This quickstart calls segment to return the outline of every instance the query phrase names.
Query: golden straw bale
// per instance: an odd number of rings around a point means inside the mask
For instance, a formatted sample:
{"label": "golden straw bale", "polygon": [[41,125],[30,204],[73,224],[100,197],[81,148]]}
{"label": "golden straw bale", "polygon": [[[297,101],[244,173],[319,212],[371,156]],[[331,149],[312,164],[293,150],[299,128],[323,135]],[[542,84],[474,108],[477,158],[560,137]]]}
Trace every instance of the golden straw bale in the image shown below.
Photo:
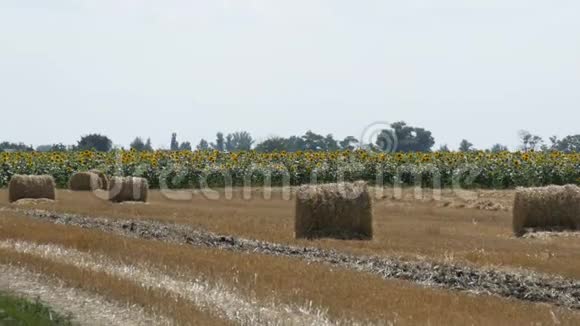
{"label": "golden straw bale", "polygon": [[149,185],[147,179],[143,178],[135,177],[114,177],[110,179],[109,192],[109,200],[114,202],[135,201],[147,202]]}
{"label": "golden straw bale", "polygon": [[101,183],[101,188],[99,189],[108,190],[109,188],[109,179],[107,175],[101,171],[99,170],[93,169],[88,172],[90,172],[98,175]]}
{"label": "golden straw bale", "polygon": [[525,233],[526,229],[547,230],[575,230],[580,229],[580,187],[573,185],[567,185],[563,186],[552,186],[536,188],[518,188],[516,192],[513,211],[513,230],[516,235],[521,235]]}
{"label": "golden straw bale", "polygon": [[69,188],[74,191],[93,191],[98,189],[102,189],[102,185],[101,180],[97,174],[90,172],[78,172],[73,174],[69,181]]}
{"label": "golden straw bale", "polygon": [[372,208],[372,200],[365,182],[360,181],[353,183],[341,183],[318,185],[305,185],[298,188],[296,195],[295,224],[295,238],[311,238],[328,237],[342,239],[372,239],[372,219],[373,215]]}
{"label": "golden straw bale", "polygon": [[39,199],[41,198],[55,200],[55,182],[52,176],[46,175],[42,175],[38,176],[34,175],[14,175],[9,182],[9,201],[14,202],[20,199]]}

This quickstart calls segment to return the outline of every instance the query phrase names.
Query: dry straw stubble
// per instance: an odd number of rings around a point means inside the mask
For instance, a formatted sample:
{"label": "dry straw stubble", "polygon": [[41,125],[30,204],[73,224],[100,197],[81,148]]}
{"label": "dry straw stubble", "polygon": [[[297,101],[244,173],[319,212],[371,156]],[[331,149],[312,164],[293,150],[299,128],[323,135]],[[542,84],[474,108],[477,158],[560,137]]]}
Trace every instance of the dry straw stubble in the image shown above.
{"label": "dry straw stubble", "polygon": [[9,185],[9,201],[14,202],[21,199],[46,199],[55,200],[55,182],[52,176],[44,175],[14,175],[11,179]]}
{"label": "dry straw stubble", "polygon": [[296,196],[295,219],[295,238],[313,238],[328,237],[342,239],[372,239],[372,202],[366,182],[359,181],[354,183],[341,183],[318,185],[306,185],[299,187]]}
{"label": "dry straw stubble", "polygon": [[580,229],[580,187],[573,185],[567,185],[563,186],[552,186],[536,188],[518,188],[515,196],[513,212],[513,230],[516,235],[523,235],[527,229],[538,230],[549,230],[553,231],[566,230],[576,230]]}

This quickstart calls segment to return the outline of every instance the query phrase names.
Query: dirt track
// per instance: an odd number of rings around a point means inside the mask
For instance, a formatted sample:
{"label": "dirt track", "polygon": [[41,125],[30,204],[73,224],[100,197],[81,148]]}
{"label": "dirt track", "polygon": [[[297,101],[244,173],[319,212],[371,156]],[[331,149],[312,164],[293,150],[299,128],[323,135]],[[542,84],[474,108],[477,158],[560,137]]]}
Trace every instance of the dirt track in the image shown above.
{"label": "dirt track", "polygon": [[293,257],[313,262],[319,262],[370,273],[377,274],[386,279],[392,278],[412,281],[424,285],[471,292],[491,294],[528,301],[549,303],[580,310],[580,283],[572,280],[551,276],[535,274],[527,271],[515,272],[502,271],[484,268],[477,268],[451,264],[435,264],[424,261],[406,261],[394,258],[354,256],[330,250],[284,245],[204,232],[183,225],[142,221],[131,219],[123,220],[119,219],[113,220],[103,218],[57,213],[40,210],[21,210],[25,215],[59,224],[72,225],[146,239],[188,244],[199,247],[208,247],[241,252],[254,252],[270,255]]}

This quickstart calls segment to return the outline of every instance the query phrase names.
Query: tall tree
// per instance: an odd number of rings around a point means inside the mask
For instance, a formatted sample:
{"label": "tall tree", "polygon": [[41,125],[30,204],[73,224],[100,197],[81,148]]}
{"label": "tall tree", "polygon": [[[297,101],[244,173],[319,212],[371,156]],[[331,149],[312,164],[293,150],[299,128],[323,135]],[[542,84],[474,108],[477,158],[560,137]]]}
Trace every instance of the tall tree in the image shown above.
{"label": "tall tree", "polygon": [[469,152],[474,150],[473,145],[472,143],[464,139],[463,139],[460,144],[459,147],[459,151],[462,152]]}
{"label": "tall tree", "polygon": [[112,141],[108,137],[98,134],[88,134],[90,135],[82,136],[80,140],[79,140],[75,149],[80,150],[93,150],[103,152],[109,152],[112,148]]}
{"label": "tall tree", "polygon": [[339,144],[341,149],[346,150],[354,150],[356,145],[358,144],[358,141],[355,137],[351,136],[346,136]]}
{"label": "tall tree", "polygon": [[186,151],[190,151],[192,150],[192,146],[190,142],[188,141],[184,141],[186,142],[182,142],[179,147],[179,150]]}
{"label": "tall tree", "polygon": [[174,132],[171,137],[170,150],[175,151],[179,150],[179,142],[177,140],[177,134]]}
{"label": "tall tree", "polygon": [[218,151],[224,151],[225,149],[225,145],[224,136],[222,132],[218,132],[216,135],[216,143],[212,143],[211,146],[214,149]]}
{"label": "tall tree", "polygon": [[328,151],[335,151],[339,149],[339,145],[337,141],[338,140],[335,140],[332,134],[328,134],[324,139],[324,149]]}
{"label": "tall tree", "polygon": [[281,137],[271,137],[257,144],[255,150],[261,152],[272,152],[277,151],[279,152],[284,151],[288,151],[288,139]]}
{"label": "tall tree", "polygon": [[199,143],[196,148],[198,150],[206,150],[210,149],[210,145],[209,144],[205,139],[201,139]]}
{"label": "tall tree", "polygon": [[557,150],[569,153],[577,152],[576,153],[580,152],[580,134],[576,135],[573,135],[567,136],[561,140],[557,140],[557,138],[554,138],[553,143],[554,143],[553,147],[556,151]]}
{"label": "tall tree", "polygon": [[252,137],[249,132],[244,131],[240,131],[238,132],[234,132],[232,135],[233,150],[238,151],[247,151],[251,150],[252,146],[254,143],[254,141]]}
{"label": "tall tree", "polygon": [[396,151],[405,152],[430,152],[435,142],[431,132],[423,128],[408,126],[405,122],[401,121],[391,124],[392,130],[384,130],[378,135],[376,143],[378,149],[383,150],[392,149],[395,141],[392,136],[396,137],[397,146],[393,149]]}
{"label": "tall tree", "polygon": [[35,149],[31,146],[26,145],[23,143],[16,143],[6,142],[7,141],[0,143],[0,152],[5,151],[32,151]]}
{"label": "tall tree", "polygon": [[490,151],[493,153],[498,153],[502,152],[507,151],[509,150],[507,146],[500,144],[495,144],[491,147]]}
{"label": "tall tree", "polygon": [[151,139],[149,138],[147,138],[147,140],[145,144],[145,151],[153,151],[152,142],[151,144]]}
{"label": "tall tree", "polygon": [[146,149],[146,145],[144,141],[143,141],[141,137],[137,137],[131,142],[130,147],[130,148],[135,150],[138,151],[145,151]]}
{"label": "tall tree", "polygon": [[309,130],[302,137],[304,145],[304,150],[317,151],[322,151],[327,149],[326,140],[324,136],[314,133],[313,132]]}
{"label": "tall tree", "polygon": [[520,132],[519,130],[519,136],[521,144],[520,146],[523,151],[525,152],[538,149],[541,145],[543,143],[543,139],[540,136],[534,135],[529,132],[525,130],[521,130]]}
{"label": "tall tree", "polygon": [[438,150],[438,152],[450,152],[450,149],[449,149],[447,144],[444,144],[440,146]]}

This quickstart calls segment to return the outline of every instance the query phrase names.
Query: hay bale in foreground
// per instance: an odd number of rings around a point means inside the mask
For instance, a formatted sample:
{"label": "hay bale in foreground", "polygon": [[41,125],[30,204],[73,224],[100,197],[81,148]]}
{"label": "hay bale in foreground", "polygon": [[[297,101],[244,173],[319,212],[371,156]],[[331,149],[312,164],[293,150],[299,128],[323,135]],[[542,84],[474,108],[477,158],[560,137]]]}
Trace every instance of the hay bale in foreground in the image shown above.
{"label": "hay bale in foreground", "polygon": [[296,238],[312,238],[329,237],[341,239],[372,239],[372,201],[365,182],[360,181],[353,183],[345,183],[318,185],[307,185],[299,187],[296,194],[295,231]]}
{"label": "hay bale in foreground", "polygon": [[149,185],[147,179],[143,178],[135,177],[114,177],[110,179],[109,192],[109,200],[114,202],[137,201],[145,202],[147,201]]}
{"label": "hay bale in foreground", "polygon": [[14,202],[20,199],[39,199],[41,198],[55,200],[55,182],[52,176],[46,175],[34,176],[36,175],[14,175],[9,182],[9,202]]}
{"label": "hay bale in foreground", "polygon": [[109,180],[108,176],[101,171],[99,170],[94,169],[89,171],[91,173],[97,174],[99,178],[101,183],[101,188],[99,189],[108,190],[109,188]]}
{"label": "hay bale in foreground", "polygon": [[513,230],[516,235],[523,235],[527,228],[538,230],[551,230],[555,231],[564,230],[576,230],[580,229],[580,187],[573,185],[568,185],[564,186],[552,186],[537,188],[518,188],[516,192],[513,211]]}
{"label": "hay bale in foreground", "polygon": [[102,189],[102,185],[101,180],[97,174],[90,172],[78,172],[73,174],[69,181],[69,188],[74,191],[93,191],[98,189]]}

